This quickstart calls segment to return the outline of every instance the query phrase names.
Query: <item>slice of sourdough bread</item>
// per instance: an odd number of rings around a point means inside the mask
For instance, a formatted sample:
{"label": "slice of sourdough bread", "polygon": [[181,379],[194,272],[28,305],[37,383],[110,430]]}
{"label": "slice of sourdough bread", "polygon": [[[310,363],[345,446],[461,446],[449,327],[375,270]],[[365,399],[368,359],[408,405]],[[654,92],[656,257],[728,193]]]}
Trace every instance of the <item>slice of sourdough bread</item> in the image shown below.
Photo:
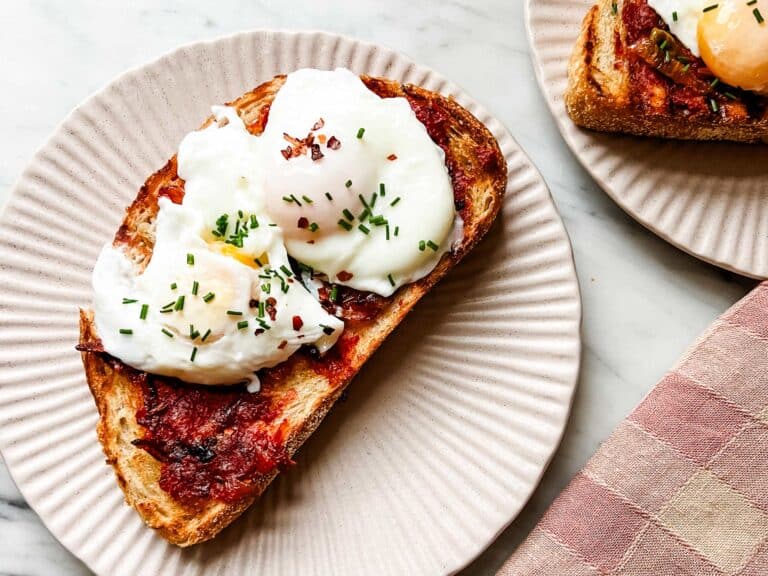
{"label": "slice of sourdough bread", "polygon": [[[485,235],[500,210],[507,181],[506,164],[496,141],[486,127],[453,100],[412,85],[404,85],[385,79],[362,77],[368,87],[382,97],[406,97],[434,141],[444,149],[455,192],[456,206],[464,221],[464,238],[458,247],[445,255],[428,277],[399,289],[392,297],[384,298],[345,289],[342,305],[346,328],[335,348],[324,357],[300,350],[280,366],[260,372],[262,388],[258,396],[270,417],[246,423],[269,438],[272,451],[277,446],[288,460],[320,423],[360,367],[419,300]],[[199,471],[210,465],[226,471],[216,452],[216,441],[225,442],[227,435],[244,433],[242,420],[228,420],[205,439],[212,450],[156,454],[145,440],[149,431],[138,422],[149,413],[157,415],[169,410],[183,411],[185,403],[204,405],[206,399],[219,402],[225,393],[233,410],[252,397],[241,387],[222,392],[208,387],[186,385],[134,370],[103,351],[90,311],[82,310],[80,346],[87,379],[100,415],[96,432],[128,502],[149,526],[175,545],[187,546],[211,539],[250,506],[279,472],[275,466],[246,477],[219,479],[237,486],[236,497],[219,498],[206,486],[198,486],[198,497],[176,498],[165,488],[168,474],[191,459]],[[180,203],[185,185],[177,174],[175,156],[162,169],[150,176],[127,212],[113,243],[123,248],[141,269],[150,260],[153,246],[153,224],[161,195]],[[231,102],[251,133],[260,134],[268,120],[269,106],[286,78],[280,75]],[[264,445],[243,446],[254,459],[263,457]],[[173,390],[173,404],[161,394]],[[367,314],[360,314],[360,302],[366,305]]]}

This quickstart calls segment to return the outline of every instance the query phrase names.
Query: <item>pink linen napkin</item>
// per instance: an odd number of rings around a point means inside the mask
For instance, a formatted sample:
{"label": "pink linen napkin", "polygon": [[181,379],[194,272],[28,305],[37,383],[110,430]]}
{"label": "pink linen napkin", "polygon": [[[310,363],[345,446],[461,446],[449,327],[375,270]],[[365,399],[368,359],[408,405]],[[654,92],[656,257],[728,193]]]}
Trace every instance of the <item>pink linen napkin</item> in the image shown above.
{"label": "pink linen napkin", "polygon": [[534,530],[500,570],[499,576],[708,576],[713,575],[768,576],[768,283],[763,283],[719,318],[615,431],[554,502]]}

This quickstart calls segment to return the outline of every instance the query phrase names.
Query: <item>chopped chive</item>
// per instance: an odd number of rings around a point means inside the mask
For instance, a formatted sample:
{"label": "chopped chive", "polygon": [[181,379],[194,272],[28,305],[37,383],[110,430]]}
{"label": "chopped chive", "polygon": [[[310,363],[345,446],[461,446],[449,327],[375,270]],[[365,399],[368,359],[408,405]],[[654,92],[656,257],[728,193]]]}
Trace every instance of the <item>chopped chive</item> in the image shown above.
{"label": "chopped chive", "polygon": [[242,316],[243,314],[243,313],[239,311],[227,310],[226,313],[227,315],[236,316]]}
{"label": "chopped chive", "polygon": [[363,196],[362,194],[358,194],[358,198],[363,205],[365,209],[370,209],[370,207],[366,200]]}
{"label": "chopped chive", "polygon": [[715,88],[720,82],[719,78],[715,78],[710,84],[710,88]]}
{"label": "chopped chive", "polygon": [[242,210],[238,210],[238,215],[239,219],[243,219],[244,218],[244,214]]}
{"label": "chopped chive", "polygon": [[347,180],[345,183],[345,187],[348,188],[350,188],[352,186],[352,182],[351,180]]}
{"label": "chopped chive", "polygon": [[262,291],[267,294],[270,294],[271,290],[271,284],[266,283],[261,286]]}
{"label": "chopped chive", "polygon": [[269,223],[268,225],[272,227],[276,227],[278,225],[275,223]]}
{"label": "chopped chive", "polygon": [[325,192],[325,197],[330,201],[334,200],[333,199],[332,195],[328,192]]}
{"label": "chopped chive", "polygon": [[162,307],[162,310],[171,309],[172,309],[175,304],[176,304],[176,300],[173,300]]}
{"label": "chopped chive", "polygon": [[140,319],[144,320],[146,319],[149,307],[148,304],[142,304],[141,310],[140,313]]}
{"label": "chopped chive", "polygon": [[362,128],[361,126],[357,132],[357,136],[356,134],[357,139],[362,139],[363,136],[365,132],[365,128]]}
{"label": "chopped chive", "polygon": [[288,268],[284,265],[282,265],[281,264],[280,269],[287,277],[291,277],[293,274],[293,272]]}
{"label": "chopped chive", "polygon": [[211,333],[211,329],[208,329],[202,337],[200,342],[204,342],[208,337]]}
{"label": "chopped chive", "polygon": [[309,228],[310,232],[315,232],[319,229],[319,225],[315,222],[311,222],[313,223],[310,223]]}
{"label": "chopped chive", "polygon": [[364,208],[364,210],[358,215],[358,219],[362,221],[366,220],[370,214],[370,212],[368,208]]}
{"label": "chopped chive", "polygon": [[[677,11],[673,11],[672,16],[674,22],[677,22],[678,20],[678,13]],[[758,0],[754,0],[756,1]]]}
{"label": "chopped chive", "polygon": [[265,308],[264,303],[260,301],[258,307],[258,316],[261,318],[263,318],[265,313]]}
{"label": "chopped chive", "polygon": [[431,240],[430,240],[425,244],[434,251],[437,251],[439,247],[438,245]]}
{"label": "chopped chive", "polygon": [[258,228],[259,226],[258,220],[256,215],[251,215],[250,218],[250,228],[253,229]]}
{"label": "chopped chive", "polygon": [[382,197],[385,196],[386,191],[385,189],[385,185],[383,182],[379,184],[379,193]]}
{"label": "chopped chive", "polygon": [[193,324],[190,324],[189,327],[190,339],[194,340],[198,335],[199,337],[199,332],[196,331]]}
{"label": "chopped chive", "polygon": [[281,290],[283,293],[287,293],[289,289],[289,285],[286,283],[282,283],[281,286]]}
{"label": "chopped chive", "polygon": [[187,264],[191,266],[194,265],[195,261],[194,256],[192,253],[188,253],[186,259]]}
{"label": "chopped chive", "polygon": [[732,100],[737,100],[738,98],[736,95],[730,92],[725,92],[724,95],[728,98]]}
{"label": "chopped chive", "polygon": [[613,1],[611,7],[613,15],[617,15],[618,13],[618,6],[616,1]]}
{"label": "chopped chive", "polygon": [[683,67],[682,70],[683,72],[687,72],[690,68],[691,64],[690,63],[686,63]]}
{"label": "chopped chive", "polygon": [[392,286],[394,287],[396,285],[391,273],[387,275],[387,277],[391,285]]}
{"label": "chopped chive", "polygon": [[218,238],[222,236],[223,235],[218,232],[219,231],[213,230],[212,229],[211,234],[214,236]]}
{"label": "chopped chive", "polygon": [[424,251],[426,247],[426,244],[424,240],[420,240],[418,246],[420,251]]}
{"label": "chopped chive", "polygon": [[203,298],[203,300],[205,303],[209,303],[215,298],[215,294],[211,292],[209,292]]}
{"label": "chopped chive", "polygon": [[181,295],[176,302],[174,308],[175,311],[179,311],[183,310],[184,306],[185,296]]}
{"label": "chopped chive", "polygon": [[259,267],[263,267],[263,264],[259,258],[255,258],[254,261]]}
{"label": "chopped chive", "polygon": [[138,300],[135,299],[123,298],[122,303],[125,304],[129,304],[136,303]]}
{"label": "chopped chive", "polygon": [[238,330],[241,330],[248,327],[249,323],[249,321],[247,320],[242,320],[237,323],[237,326]]}
{"label": "chopped chive", "polygon": [[335,332],[334,328],[331,327],[323,324],[318,325],[321,327],[324,333],[324,334],[329,335],[333,334]]}
{"label": "chopped chive", "polygon": [[334,285],[333,285],[330,291],[329,296],[330,301],[335,303],[337,301],[338,293],[338,286]]}
{"label": "chopped chive", "polygon": [[119,333],[125,335],[131,335],[133,334],[133,330],[132,329],[128,329],[122,328],[120,330],[119,328]]}
{"label": "chopped chive", "polygon": [[175,336],[171,332],[164,328],[160,330],[162,331],[161,332],[170,338],[172,338]]}
{"label": "chopped chive", "polygon": [[271,328],[264,320],[260,319],[258,319],[257,322],[263,329],[268,330]]}
{"label": "chopped chive", "polygon": [[194,347],[191,354],[190,359],[191,362],[194,362],[197,354],[198,348],[196,347]]}
{"label": "chopped chive", "polygon": [[399,226],[396,226],[394,231],[394,235],[396,238],[399,234]]}
{"label": "chopped chive", "polygon": [[191,293],[194,295],[196,295],[198,294],[199,286],[199,282],[197,281],[193,281],[192,289]]}
{"label": "chopped chive", "polygon": [[376,216],[371,218],[370,221],[373,225],[380,226],[388,224],[388,222],[383,215],[378,215]]}
{"label": "chopped chive", "polygon": [[714,10],[718,8],[718,4],[715,4],[708,6],[705,8],[703,10],[704,13]]}
{"label": "chopped chive", "polygon": [[287,196],[283,196],[282,199],[284,201],[287,203],[292,203],[293,201],[293,199],[291,197]]}
{"label": "chopped chive", "polygon": [[360,224],[358,227],[359,230],[365,234],[368,235],[370,231],[371,230],[364,225],[365,224]]}
{"label": "chopped chive", "polygon": [[670,62],[670,58],[671,59],[669,50],[665,50],[664,53],[664,60],[666,63]]}
{"label": "chopped chive", "polygon": [[662,50],[665,50],[668,44],[668,39],[664,39],[660,45],[659,44],[659,48]]}
{"label": "chopped chive", "polygon": [[341,219],[338,221],[338,225],[343,228],[347,231],[349,231],[352,229],[352,225],[348,222],[345,220]]}
{"label": "chopped chive", "polygon": [[291,194],[290,196],[294,203],[295,202],[299,207],[303,206],[301,204],[294,194]]}
{"label": "chopped chive", "polygon": [[308,204],[312,204],[313,202],[313,200],[307,196],[306,195],[302,195],[302,199]]}
{"label": "chopped chive", "polygon": [[394,207],[399,202],[401,198],[400,197],[396,197],[390,204],[390,206]]}
{"label": "chopped chive", "polygon": [[715,113],[719,111],[719,107],[718,104],[714,98],[710,98],[709,102],[712,110]]}
{"label": "chopped chive", "polygon": [[351,211],[345,208],[342,212],[345,218],[347,218],[347,220],[352,221],[354,220],[354,216],[351,212]]}
{"label": "chopped chive", "polygon": [[764,20],[764,19],[758,7],[753,10],[753,14],[758,23],[759,24],[763,24]]}
{"label": "chopped chive", "polygon": [[747,2],[747,6],[751,6],[756,4],[758,0],[749,0],[751,1]]}
{"label": "chopped chive", "polygon": [[175,282],[170,284],[170,289],[172,290],[176,290],[177,288],[177,282],[176,284]]}
{"label": "chopped chive", "polygon": [[389,224],[386,224],[385,229],[385,234],[386,240],[390,240],[390,228]]}
{"label": "chopped chive", "polygon": [[371,211],[375,205],[377,197],[376,193],[374,193],[370,202],[370,205]]}

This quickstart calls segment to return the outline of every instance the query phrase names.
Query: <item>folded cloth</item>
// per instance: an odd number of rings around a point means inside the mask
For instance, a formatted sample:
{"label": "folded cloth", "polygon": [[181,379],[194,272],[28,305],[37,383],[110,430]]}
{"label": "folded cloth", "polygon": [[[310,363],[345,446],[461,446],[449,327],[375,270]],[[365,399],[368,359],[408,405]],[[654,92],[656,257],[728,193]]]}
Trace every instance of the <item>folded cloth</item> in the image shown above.
{"label": "folded cloth", "polygon": [[498,572],[504,576],[594,576],[598,575],[699,576],[719,575],[768,576],[768,284],[764,282],[717,320],[680,361],[618,427],[551,506],[534,530]]}

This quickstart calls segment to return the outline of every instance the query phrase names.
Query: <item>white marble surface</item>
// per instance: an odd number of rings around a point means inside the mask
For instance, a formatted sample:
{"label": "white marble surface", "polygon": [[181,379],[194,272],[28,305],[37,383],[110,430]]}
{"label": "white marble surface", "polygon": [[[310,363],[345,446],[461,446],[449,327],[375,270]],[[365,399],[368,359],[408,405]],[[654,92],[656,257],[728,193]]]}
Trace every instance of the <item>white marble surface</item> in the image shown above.
{"label": "white marble surface", "polygon": [[[127,68],[142,64],[178,45],[250,28],[326,29],[385,44],[402,51],[459,83],[503,121],[541,170],[552,191],[573,241],[584,302],[584,342],[583,367],[571,419],[561,446],[534,497],[520,517],[464,573],[468,575],[493,574],[556,495],[618,423],[708,324],[754,284],[705,265],[669,246],[632,221],[601,192],[579,166],[561,140],[534,81],[524,28],[522,0],[405,0],[336,2],[296,0],[289,2],[135,0],[121,3],[96,0],[24,0],[4,3],[0,15],[0,77],[3,83],[0,92],[0,202],[6,199],[13,182],[35,150],[73,106]],[[53,539],[29,508],[0,463],[0,575],[88,575],[88,570]]]}

